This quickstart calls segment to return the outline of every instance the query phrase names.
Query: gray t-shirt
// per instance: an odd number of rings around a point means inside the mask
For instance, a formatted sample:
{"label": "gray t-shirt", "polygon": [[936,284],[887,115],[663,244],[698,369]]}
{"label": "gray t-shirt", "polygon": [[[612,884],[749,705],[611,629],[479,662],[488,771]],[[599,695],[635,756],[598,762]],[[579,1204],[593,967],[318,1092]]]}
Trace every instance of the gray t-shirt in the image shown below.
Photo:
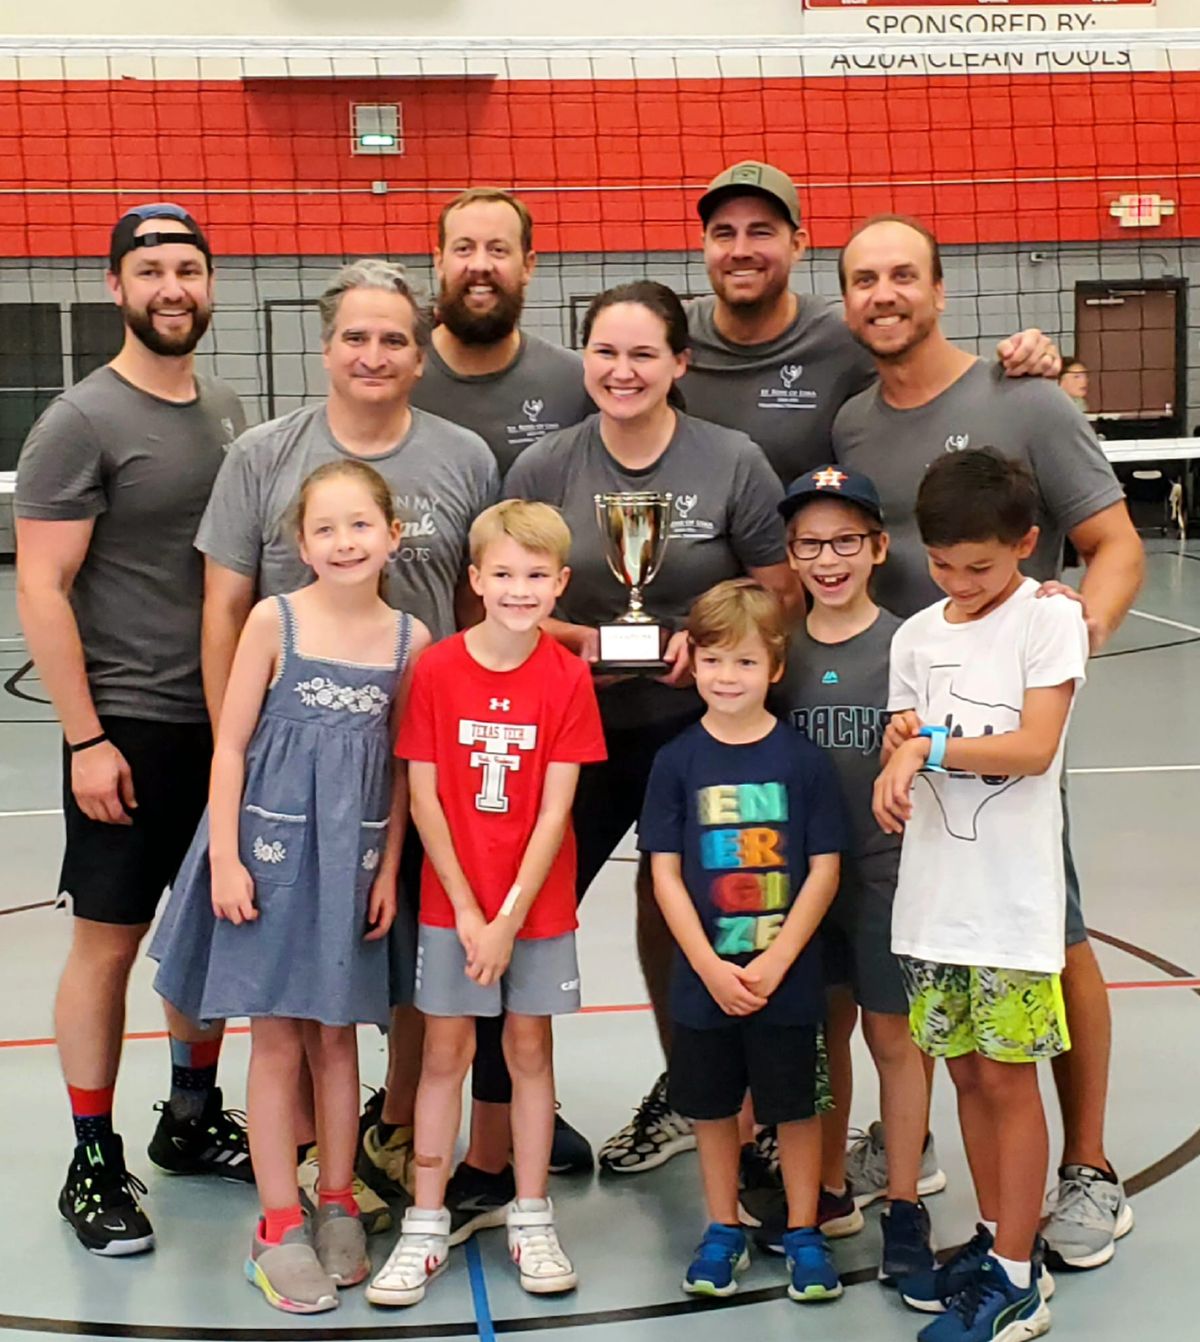
{"label": "gray t-shirt", "polygon": [[454,372],[431,345],[426,352],[425,370],[412,392],[412,404],[478,433],[493,452],[503,477],[521,452],[546,434],[576,424],[596,409],[584,390],[580,355],[530,334],[522,333],[519,351],[509,366],[495,373],[468,376]]}
{"label": "gray t-shirt", "polygon": [[872,626],[840,644],[824,644],[811,639],[801,624],[791,636],[783,679],[772,694],[772,703],[781,716],[816,745],[828,751],[838,775],[851,824],[854,841],[853,856],[860,858],[900,849],[901,836],[884,834],[871,811],[872,788],[880,770],[880,752],[888,716],[889,656],[892,637],[903,621],[886,610],[880,610]]}
{"label": "gray t-shirt", "polygon": [[[627,608],[628,590],[615,579],[605,558],[593,500],[596,492],[669,491],[674,495],[668,539],[661,571],[643,591],[647,611],[672,629],[682,627],[692,601],[717,582],[786,560],[784,528],[776,508],[783,491],[759,448],[747,436],[679,413],[674,436],[664,452],[648,469],[626,470],[609,454],[601,439],[598,415],[546,438],[525,451],[505,480],[505,495],[548,502],[560,508],[572,532],[571,579],[556,612],[565,621],[594,626],[614,619]],[[603,699],[624,705],[612,710],[623,723],[694,711],[694,696],[641,679],[614,687]]]}
{"label": "gray t-shirt", "polygon": [[259,597],[289,592],[311,583],[313,574],[299,556],[292,513],[302,482],[317,466],[340,459],[361,460],[379,472],[391,487],[403,529],[400,549],[388,572],[385,596],[390,604],[423,620],[436,640],[455,631],[454,593],[465,563],[467,535],[473,518],[498,497],[499,481],[494,459],[477,435],[414,408],[408,434],[391,451],[366,458],[349,453],[331,436],[324,403],[298,410],[248,431],[229,450],[195,541],[196,547],[225,568],[256,580]]}
{"label": "gray t-shirt", "polygon": [[1033,472],[1039,489],[1039,544],[1022,568],[1027,575],[1045,581],[1061,573],[1064,537],[1072,528],[1123,498],[1123,491],[1089,424],[1054,383],[1038,378],[1007,379],[999,365],[979,360],[945,391],[921,407],[899,410],[887,405],[878,385],[852,399],[839,413],[834,428],[834,454],[837,461],[872,478],[879,491],[891,540],[888,560],[876,578],[875,598],[890,610],[907,618],[943,595],[931,580],[915,519],[915,498],[926,468],[939,453],[988,446],[1025,462]]}
{"label": "gray t-shirt", "polygon": [[690,369],[680,383],[690,414],[745,432],[760,445],[784,484],[831,460],[830,435],[834,417],[843,404],[875,379],[872,358],[854,341],[843,319],[840,306],[813,295],[798,295],[798,312],[792,324],[774,340],[754,345],[739,345],[726,341],[714,328],[715,296],[696,299],[688,308],[691,355]]}
{"label": "gray t-shirt", "polygon": [[31,430],[19,458],[15,503],[17,518],[58,521],[95,520],[89,548],[71,589],[71,602],[82,641],[90,690],[98,713],[167,722],[202,722],[207,719],[200,673],[200,635],[204,568],[192,542],[226,449],[246,424],[236,393],[222,383],[196,377],[197,399],[185,404],[167,401],[135,387],[107,366],[94,372],[54,400]]}

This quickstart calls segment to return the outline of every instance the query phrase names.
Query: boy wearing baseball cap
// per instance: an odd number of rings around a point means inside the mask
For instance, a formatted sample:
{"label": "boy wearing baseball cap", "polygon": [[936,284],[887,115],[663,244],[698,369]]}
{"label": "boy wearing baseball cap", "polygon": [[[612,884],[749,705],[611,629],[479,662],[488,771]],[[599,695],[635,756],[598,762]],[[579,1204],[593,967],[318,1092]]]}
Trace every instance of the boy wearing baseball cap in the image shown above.
{"label": "boy wearing baseball cap", "polygon": [[[879,1277],[888,1284],[931,1266],[929,1219],[919,1195],[939,1191],[946,1183],[926,1134],[927,1084],[922,1058],[909,1036],[907,999],[899,962],[891,951],[891,911],[899,867],[900,838],[882,832],[871,814],[871,800],[887,716],[889,648],[900,620],[871,600],[870,579],[887,557],[888,539],[878,492],[870,478],[828,464],[797,477],[779,508],[788,526],[789,564],[811,600],[804,625],[793,630],[777,706],[783,718],[829,753],[840,779],[851,822],[851,844],[844,856],[839,891],[823,923],[828,1000],[827,1038],[834,1109],[823,1117],[822,1189],[818,1216],[823,1232],[832,1238],[855,1234],[864,1227],[860,1207],[882,1195],[890,1201],[882,1217],[883,1251]],[[847,1179],[846,1140],[851,1084],[850,1040],[861,1008],[864,1034],[879,1076],[884,1124],[871,1135],[876,1147],[886,1144],[887,1170],[858,1170],[859,1180]],[[782,1205],[772,1179],[748,1179],[741,1203],[747,1219],[762,1223],[759,1240],[768,1248],[776,1242]],[[759,1152],[770,1143],[759,1133]]]}

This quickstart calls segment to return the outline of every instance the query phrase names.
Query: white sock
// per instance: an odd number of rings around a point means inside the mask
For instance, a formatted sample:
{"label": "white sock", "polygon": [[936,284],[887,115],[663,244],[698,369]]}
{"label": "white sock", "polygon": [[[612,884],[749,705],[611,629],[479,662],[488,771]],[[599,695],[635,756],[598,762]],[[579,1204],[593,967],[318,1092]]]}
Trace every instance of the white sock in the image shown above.
{"label": "white sock", "polygon": [[998,1227],[998,1223],[995,1221],[982,1220],[982,1218],[980,1223],[985,1227],[994,1240]]}
{"label": "white sock", "polygon": [[1012,1284],[1020,1289],[1028,1289],[1032,1279],[1032,1267],[1029,1261],[1019,1262],[1007,1259],[997,1254],[993,1253],[991,1257],[1002,1266],[1008,1278]]}
{"label": "white sock", "polygon": [[432,1209],[411,1206],[405,1214],[406,1219],[411,1218],[414,1220],[427,1221],[432,1221],[442,1216],[446,1208]]}
{"label": "white sock", "polygon": [[539,1212],[547,1210],[550,1205],[548,1199],[542,1198],[540,1199],[517,1199],[515,1203],[517,1211],[522,1212]]}

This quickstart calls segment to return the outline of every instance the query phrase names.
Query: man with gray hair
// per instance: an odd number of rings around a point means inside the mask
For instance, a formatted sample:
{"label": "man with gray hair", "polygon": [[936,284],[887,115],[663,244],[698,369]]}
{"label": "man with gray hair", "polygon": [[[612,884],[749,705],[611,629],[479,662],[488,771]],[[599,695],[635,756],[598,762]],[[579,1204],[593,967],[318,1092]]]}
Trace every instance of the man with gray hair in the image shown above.
{"label": "man with gray hair", "polygon": [[[322,348],[330,386],[324,399],[245,432],[229,449],[195,542],[206,557],[202,648],[205,695],[216,727],[239,634],[255,600],[305,585],[313,577],[299,555],[292,513],[301,483],[318,465],[348,457],[366,462],[383,476],[393,492],[403,531],[400,546],[385,576],[388,603],[423,620],[436,640],[455,632],[456,601],[465,584],[467,537],[471,521],[499,496],[499,475],[493,455],[479,435],[411,406],[411,393],[422,374],[431,326],[400,265],[369,258],[343,266],[319,300]],[[411,1005],[419,845],[407,844],[401,882],[409,890],[411,919],[398,919],[393,932],[393,1023],[384,1122],[409,1140],[422,1037],[420,1017]],[[382,1215],[371,1228],[387,1228]]]}

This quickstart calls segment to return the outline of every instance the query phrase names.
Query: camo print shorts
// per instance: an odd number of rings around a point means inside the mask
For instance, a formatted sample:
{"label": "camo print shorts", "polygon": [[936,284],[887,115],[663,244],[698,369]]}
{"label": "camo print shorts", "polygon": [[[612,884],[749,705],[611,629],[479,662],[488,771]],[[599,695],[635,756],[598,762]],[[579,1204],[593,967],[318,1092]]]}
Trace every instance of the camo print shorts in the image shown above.
{"label": "camo print shorts", "polygon": [[944,964],[901,956],[901,964],[910,1005],[909,1017],[911,1034],[920,1049],[932,1057],[957,1058],[974,1052],[998,1062],[1029,1062],[1056,1057],[1071,1047],[1059,974]]}

